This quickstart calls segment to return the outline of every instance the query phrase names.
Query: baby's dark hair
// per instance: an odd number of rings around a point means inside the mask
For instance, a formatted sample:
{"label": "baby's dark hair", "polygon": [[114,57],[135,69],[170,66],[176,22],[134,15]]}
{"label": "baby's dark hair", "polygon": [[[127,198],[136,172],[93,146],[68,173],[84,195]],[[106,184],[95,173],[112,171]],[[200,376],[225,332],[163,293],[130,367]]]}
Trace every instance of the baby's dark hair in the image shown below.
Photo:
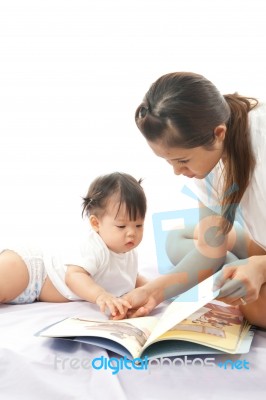
{"label": "baby's dark hair", "polygon": [[147,206],[145,193],[141,185],[142,180],[137,181],[134,177],[125,173],[116,172],[98,177],[90,184],[86,197],[83,198],[82,211],[82,217],[85,213],[87,216],[94,215],[99,217],[103,215],[109,199],[112,195],[117,194],[118,196],[119,206],[117,212],[118,214],[121,204],[124,203],[130,220],[134,221],[139,217],[143,219],[145,218],[146,210]]}

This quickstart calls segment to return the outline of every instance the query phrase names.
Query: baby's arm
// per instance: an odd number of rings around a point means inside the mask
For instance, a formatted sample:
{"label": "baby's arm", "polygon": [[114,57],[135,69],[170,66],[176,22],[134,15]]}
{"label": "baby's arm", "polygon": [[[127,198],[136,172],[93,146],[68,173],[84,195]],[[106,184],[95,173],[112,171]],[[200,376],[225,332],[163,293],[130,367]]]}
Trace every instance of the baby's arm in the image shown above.
{"label": "baby's arm", "polygon": [[125,315],[127,311],[131,307],[130,303],[126,300],[122,298],[118,298],[110,293],[105,291],[102,287],[95,283],[90,274],[81,267],[70,265],[67,268],[65,280],[66,284],[76,295],[85,300],[96,304],[100,307],[100,311],[104,313],[107,307],[113,316],[118,314]]}

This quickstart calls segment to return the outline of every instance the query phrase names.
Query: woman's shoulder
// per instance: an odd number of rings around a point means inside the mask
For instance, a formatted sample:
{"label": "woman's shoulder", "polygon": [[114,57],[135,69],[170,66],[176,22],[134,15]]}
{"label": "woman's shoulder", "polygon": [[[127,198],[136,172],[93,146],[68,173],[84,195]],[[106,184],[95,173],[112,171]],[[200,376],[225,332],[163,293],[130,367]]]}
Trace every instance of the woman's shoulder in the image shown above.
{"label": "woman's shoulder", "polygon": [[261,122],[261,119],[264,120],[264,128],[266,125],[266,101],[258,99],[258,103],[249,113],[249,119],[251,123],[255,123],[259,121]]}
{"label": "woman's shoulder", "polygon": [[266,149],[266,101],[260,101],[249,113],[249,123],[250,133],[253,149],[255,155],[262,152],[265,153]]}

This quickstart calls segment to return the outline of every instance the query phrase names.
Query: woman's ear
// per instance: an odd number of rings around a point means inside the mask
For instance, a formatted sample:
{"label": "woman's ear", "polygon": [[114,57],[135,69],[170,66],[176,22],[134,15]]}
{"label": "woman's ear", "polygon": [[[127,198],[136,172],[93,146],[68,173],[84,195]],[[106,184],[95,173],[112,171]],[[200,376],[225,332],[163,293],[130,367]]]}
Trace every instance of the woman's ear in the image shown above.
{"label": "woman's ear", "polygon": [[218,143],[219,141],[220,143],[224,141],[225,140],[225,136],[226,134],[227,128],[225,124],[221,124],[217,126],[214,130],[214,134]]}
{"label": "woman's ear", "polygon": [[92,228],[97,232],[99,231],[99,221],[97,217],[95,215],[91,215],[89,218],[90,223]]}

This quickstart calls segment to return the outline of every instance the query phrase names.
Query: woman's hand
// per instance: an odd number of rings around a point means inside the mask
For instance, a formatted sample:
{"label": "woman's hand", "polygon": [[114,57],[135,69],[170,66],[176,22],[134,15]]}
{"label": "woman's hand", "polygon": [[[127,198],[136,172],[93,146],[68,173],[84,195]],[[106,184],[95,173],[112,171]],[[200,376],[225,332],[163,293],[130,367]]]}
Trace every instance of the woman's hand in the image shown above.
{"label": "woman's hand", "polygon": [[131,307],[124,316],[118,315],[113,316],[112,319],[130,318],[141,317],[148,315],[157,305],[155,298],[149,294],[148,290],[146,289],[144,284],[144,286],[134,289],[122,297],[125,301],[126,299],[128,303],[130,303]]}
{"label": "woman's hand", "polygon": [[266,260],[265,256],[253,256],[243,260],[238,260],[224,266],[220,272],[214,282],[214,289],[220,288],[219,300],[234,306],[248,304],[246,303],[251,303],[258,299],[259,294],[261,287],[265,281]]}

